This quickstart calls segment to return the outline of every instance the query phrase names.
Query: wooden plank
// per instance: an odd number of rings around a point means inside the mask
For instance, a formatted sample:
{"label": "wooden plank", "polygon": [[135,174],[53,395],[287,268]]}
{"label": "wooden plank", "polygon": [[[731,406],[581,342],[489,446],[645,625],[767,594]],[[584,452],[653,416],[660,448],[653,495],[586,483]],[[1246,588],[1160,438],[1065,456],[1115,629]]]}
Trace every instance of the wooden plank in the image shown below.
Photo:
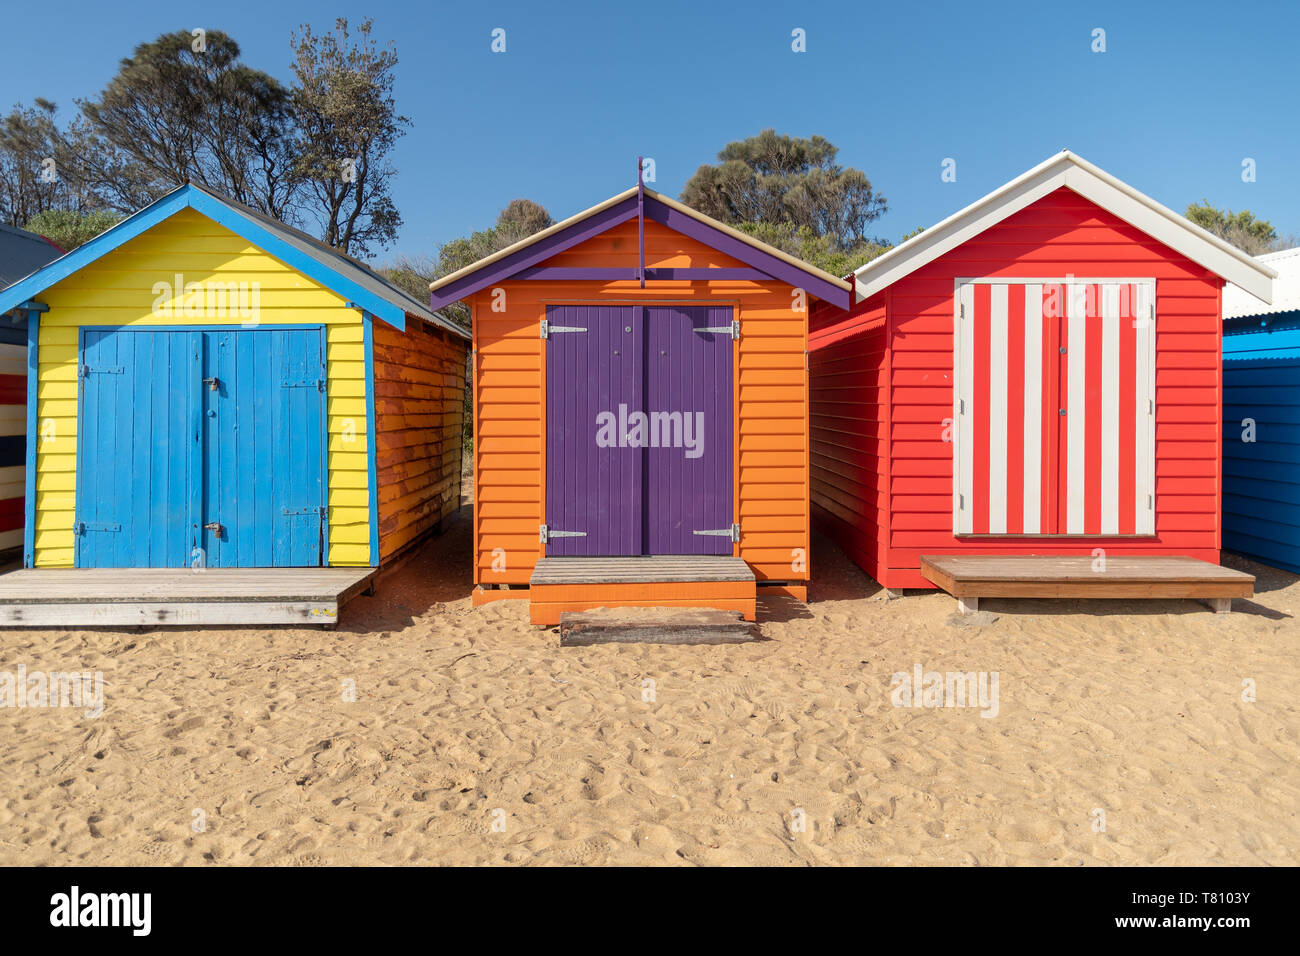
{"label": "wooden plank", "polygon": [[649,557],[571,558],[544,558],[538,561],[530,580],[530,584],[596,584],[614,582],[668,583],[672,582],[755,581],[754,573],[743,559],[721,556],[655,556]]}
{"label": "wooden plank", "polygon": [[980,597],[1157,599],[1164,598],[1227,599],[1253,596],[1254,576],[1200,560],[1178,556],[1108,558],[1103,569],[1095,570],[1093,557],[981,556],[921,556],[921,575],[960,600],[976,601]]}
{"label": "wooden plank", "polygon": [[58,628],[141,625],[179,625],[186,626],[287,624],[329,626],[337,624],[339,605],[335,602],[254,601],[128,602],[98,603],[82,601],[71,603],[0,604],[0,627],[54,627]]}
{"label": "wooden plank", "polygon": [[749,642],[758,639],[757,629],[738,612],[706,608],[620,608],[561,613],[560,646],[587,646],[598,643],[706,644],[711,645]]}
{"label": "wooden plank", "polygon": [[23,569],[0,575],[0,605],[176,603],[197,602],[239,604],[255,602],[304,603],[332,602],[340,605],[365,588],[376,569],[369,567],[347,568],[255,569],[208,569],[200,571],[185,569]]}
{"label": "wooden plank", "polygon": [[[636,601],[622,602],[616,606],[653,608],[658,607],[705,607],[739,612],[749,621],[756,620],[756,603],[754,599],[724,600],[661,599],[652,601]],[[535,625],[550,626],[561,624],[562,613],[568,611],[583,611],[608,606],[599,600],[563,604],[530,602],[530,622]]]}

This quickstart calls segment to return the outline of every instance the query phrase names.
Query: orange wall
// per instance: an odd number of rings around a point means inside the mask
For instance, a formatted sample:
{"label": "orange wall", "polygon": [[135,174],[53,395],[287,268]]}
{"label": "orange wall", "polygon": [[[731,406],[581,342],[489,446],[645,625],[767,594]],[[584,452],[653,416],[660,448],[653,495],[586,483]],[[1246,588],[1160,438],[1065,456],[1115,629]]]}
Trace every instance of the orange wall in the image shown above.
{"label": "orange wall", "polygon": [[378,493],[380,559],[385,561],[459,508],[467,342],[448,333],[411,318],[404,333],[376,320],[373,329],[377,448],[376,473]]}
{"label": "orange wall", "polygon": [[[1095,547],[1113,554],[1176,554],[1218,562],[1220,510],[1221,319],[1219,278],[1077,194],[1061,188],[897,282],[850,313],[817,312],[814,316],[814,447],[826,453],[815,457],[814,497],[826,527],[875,578],[887,587],[934,587],[918,573],[921,554],[1090,554]],[[956,538],[952,533],[952,445],[941,440],[940,421],[952,414],[954,279],[970,277],[1052,277],[1068,275],[1082,277],[1156,277],[1156,438],[1155,537],[1145,538],[1074,538],[1015,537],[996,541]],[[873,402],[887,404],[885,445],[856,447],[831,428],[836,417],[872,416]],[[870,326],[845,338],[834,331],[859,325],[866,311],[884,308],[888,348],[872,344]],[[886,479],[878,508],[884,531],[858,502],[870,497],[870,471],[882,468]],[[862,376],[864,390],[835,393],[831,386],[844,386],[854,370]],[[870,382],[883,368],[882,391],[870,399]],[[844,401],[855,393],[863,404],[855,410]],[[851,520],[861,506],[864,520]]]}
{"label": "orange wall", "polygon": [[[538,336],[546,305],[587,301],[672,302],[732,304],[742,325],[736,365],[738,440],[737,513],[743,532],[735,552],[750,564],[759,580],[804,581],[808,578],[809,492],[807,427],[806,314],[795,312],[791,287],[779,282],[652,282],[643,291],[636,282],[511,281],[472,296],[475,342],[475,583],[526,585],[543,548],[538,539],[545,496],[544,423],[544,341]],[[645,222],[646,267],[745,267],[742,263],[652,221]],[[545,266],[590,267],[635,267],[638,260],[637,223],[633,221],[615,227],[544,262]],[[494,288],[505,290],[505,311],[493,311]]]}

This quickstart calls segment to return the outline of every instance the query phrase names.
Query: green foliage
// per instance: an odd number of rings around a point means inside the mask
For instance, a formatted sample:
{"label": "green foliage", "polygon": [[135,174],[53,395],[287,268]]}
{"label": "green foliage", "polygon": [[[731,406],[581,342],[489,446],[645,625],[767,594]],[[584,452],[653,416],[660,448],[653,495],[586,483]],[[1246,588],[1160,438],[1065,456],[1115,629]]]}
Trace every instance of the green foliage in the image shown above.
{"label": "green foliage", "polygon": [[758,136],[727,144],[718,154],[719,165],[702,165],[682,189],[681,200],[704,214],[745,231],[834,274],[843,274],[845,262],[860,264],[879,254],[887,245],[866,235],[866,227],[886,212],[887,204],[862,171],[836,163],[837,148],[823,137],[795,138],[764,129]]}
{"label": "green foliage", "polygon": [[301,140],[292,167],[313,200],[306,208],[324,242],[349,254],[365,255],[373,244],[385,246],[394,241],[402,219],[391,196],[390,185],[395,172],[389,160],[393,147],[411,121],[396,112],[393,88],[398,57],[392,48],[380,49],[371,36],[373,20],[362,21],[354,41],[346,19],[338,18],[333,34],[315,35],[307,24],[294,38],[296,87],[293,92],[293,109]]}
{"label": "green foliage", "polygon": [[1220,209],[1209,204],[1208,199],[1199,204],[1193,203],[1188,206],[1185,215],[1187,219],[1252,256],[1263,254],[1278,247],[1278,234],[1270,222],[1256,218],[1248,209],[1236,213],[1229,209]]}
{"label": "green foliage", "polygon": [[735,226],[742,232],[833,275],[845,276],[888,250],[891,246],[877,241],[862,240],[847,249],[840,248],[830,237],[816,234],[812,228],[785,223],[742,223]]}
{"label": "green foliage", "polygon": [[121,218],[115,213],[106,209],[83,213],[67,209],[47,209],[35,215],[23,228],[50,240],[66,252],[70,252],[115,225]]}

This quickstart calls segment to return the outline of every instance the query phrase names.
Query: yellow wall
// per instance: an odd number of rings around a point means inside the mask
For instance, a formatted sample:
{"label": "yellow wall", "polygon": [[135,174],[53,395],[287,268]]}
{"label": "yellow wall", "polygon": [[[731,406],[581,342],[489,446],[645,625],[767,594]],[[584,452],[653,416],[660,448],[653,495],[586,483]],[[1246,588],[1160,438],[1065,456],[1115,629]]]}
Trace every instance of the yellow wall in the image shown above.
{"label": "yellow wall", "polygon": [[79,326],[239,324],[239,316],[167,317],[155,316],[155,282],[174,283],[177,273],[187,282],[246,282],[259,284],[261,324],[322,324],[326,326],[329,451],[329,565],[369,565],[368,447],[363,330],[360,312],[346,307],[345,300],[192,209],[185,209],[55,285],[39,296],[50,308],[39,321],[38,435],[35,564],[40,567],[71,567],[74,561],[75,467],[76,463],[78,331]]}

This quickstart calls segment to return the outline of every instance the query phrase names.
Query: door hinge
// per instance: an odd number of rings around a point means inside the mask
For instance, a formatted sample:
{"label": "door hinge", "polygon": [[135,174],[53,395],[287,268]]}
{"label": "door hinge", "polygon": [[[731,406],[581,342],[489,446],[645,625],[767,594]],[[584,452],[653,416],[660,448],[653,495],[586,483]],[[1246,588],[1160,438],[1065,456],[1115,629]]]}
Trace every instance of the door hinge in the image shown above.
{"label": "door hinge", "polygon": [[959,511],[964,511],[966,506],[964,497],[963,493],[958,495],[959,505]]}
{"label": "door hinge", "polygon": [[959,413],[963,415],[966,413],[966,404],[964,399],[959,399]]}
{"label": "door hinge", "polygon": [[723,529],[694,530],[692,534],[700,536],[724,536],[730,538],[731,542],[740,542],[740,524],[734,523],[729,528]]}
{"label": "door hinge", "polygon": [[[325,379],[283,379],[281,385],[286,388],[314,388],[318,391],[324,391]],[[205,384],[210,381],[216,383],[217,379],[204,379]],[[217,390],[217,386],[213,384],[212,390]]]}
{"label": "door hinge", "polygon": [[76,522],[74,525],[74,533],[77,535],[83,535],[90,531],[113,532],[121,532],[121,523],[93,522]]}
{"label": "door hinge", "polygon": [[734,341],[740,339],[740,323],[738,319],[733,319],[728,326],[700,327],[694,327],[691,331],[715,334],[729,334]]}
{"label": "door hinge", "polygon": [[85,378],[92,374],[124,374],[124,366],[107,366],[93,367],[89,365],[82,365],[79,369],[79,373],[80,377]]}
{"label": "door hinge", "polygon": [[551,538],[574,537],[583,537],[587,536],[587,532],[583,531],[564,531],[551,529],[544,524],[539,527],[539,539],[541,543],[546,544]]}
{"label": "door hinge", "polygon": [[568,333],[584,333],[588,331],[587,327],[567,326],[551,325],[548,320],[542,320],[540,324],[540,338],[544,339],[548,339],[551,334]]}

